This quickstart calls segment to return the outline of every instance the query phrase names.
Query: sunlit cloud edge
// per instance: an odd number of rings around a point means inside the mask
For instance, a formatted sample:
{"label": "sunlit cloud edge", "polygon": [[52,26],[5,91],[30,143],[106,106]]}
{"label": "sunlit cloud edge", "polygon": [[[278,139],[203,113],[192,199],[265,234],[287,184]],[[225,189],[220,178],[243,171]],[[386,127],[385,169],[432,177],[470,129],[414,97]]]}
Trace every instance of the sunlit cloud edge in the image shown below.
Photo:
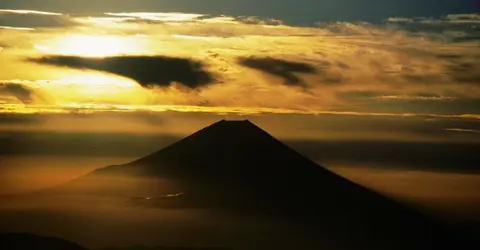
{"label": "sunlit cloud edge", "polygon": [[53,106],[49,105],[35,105],[7,104],[0,108],[0,114],[26,114],[49,113],[85,113],[108,112],[128,113],[135,112],[166,112],[171,111],[185,113],[205,113],[228,114],[246,115],[265,114],[289,114],[312,115],[332,115],[355,116],[402,117],[414,117],[435,118],[480,120],[480,114],[438,114],[416,113],[391,113],[369,112],[343,111],[315,110],[304,110],[258,107],[236,107],[220,106],[214,107],[186,105],[125,105],[103,104],[85,104],[69,103],[67,104],[61,104]]}

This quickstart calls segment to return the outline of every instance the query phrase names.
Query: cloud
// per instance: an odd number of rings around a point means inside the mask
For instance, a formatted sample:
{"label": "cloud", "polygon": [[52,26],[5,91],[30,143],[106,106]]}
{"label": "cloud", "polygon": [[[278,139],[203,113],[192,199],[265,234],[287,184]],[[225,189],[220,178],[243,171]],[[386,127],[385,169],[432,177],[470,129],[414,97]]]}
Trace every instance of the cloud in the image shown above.
{"label": "cloud", "polygon": [[374,97],[378,99],[389,100],[406,100],[425,101],[452,101],[457,99],[456,97],[442,96],[419,95],[415,96],[397,95],[381,95],[381,96]]}
{"label": "cloud", "polygon": [[448,128],[444,130],[448,131],[459,132],[471,133],[480,134],[480,130],[471,129],[459,128]]}
{"label": "cloud", "polygon": [[122,22],[145,22],[153,24],[156,23],[161,23],[182,22],[180,23],[195,22],[210,23],[235,24],[244,23],[242,24],[265,25],[277,26],[284,24],[282,20],[271,18],[266,18],[255,16],[240,16],[236,17],[230,16],[224,16],[222,15],[218,16],[201,14],[172,12],[168,13],[154,12],[132,12],[130,13],[127,12],[123,13],[105,13],[108,19],[111,17],[119,19],[109,19],[112,20]]}
{"label": "cloud", "polygon": [[30,89],[20,84],[0,83],[0,95],[2,92],[6,92],[6,94],[12,95],[20,101],[25,104],[31,103],[33,98],[33,91]]}
{"label": "cloud", "polygon": [[376,112],[348,111],[322,110],[291,109],[283,108],[252,107],[230,106],[214,106],[184,105],[132,105],[98,104],[77,104],[34,105],[4,105],[4,110],[0,109],[0,113],[5,114],[17,113],[20,114],[81,114],[104,113],[125,113],[148,112],[157,113],[168,112],[191,113],[207,113],[221,115],[257,115],[268,114],[313,115],[317,116],[324,115],[329,115],[351,117],[370,117],[374,118],[383,117],[407,118],[443,119],[447,120],[451,119],[455,120],[476,121],[480,120],[480,114],[475,113],[455,114],[417,113],[398,113]]}
{"label": "cloud", "polygon": [[126,77],[135,80],[144,87],[148,88],[157,86],[164,87],[169,86],[176,82],[180,83],[187,87],[194,89],[209,85],[215,81],[211,73],[204,69],[204,65],[200,62],[184,58],[178,58],[162,56],[127,56],[100,58],[87,58],[71,56],[49,56],[36,59],[30,59],[30,61],[43,64],[80,69],[96,70],[110,73]]}
{"label": "cloud", "polygon": [[[203,112],[177,107],[177,110],[166,110],[161,112],[145,111],[133,111],[119,112],[113,108],[109,111],[77,113],[73,112],[60,113],[10,114],[0,114],[0,141],[2,137],[2,132],[27,131],[44,134],[50,132],[55,135],[65,132],[75,133],[79,137],[84,138],[85,133],[92,133],[92,139],[98,139],[100,144],[104,142],[93,134],[109,134],[113,137],[120,134],[137,135],[145,135],[147,140],[152,142],[153,147],[143,152],[157,149],[159,141],[156,136],[160,134],[187,135],[192,133],[221,119],[250,119],[276,137],[284,139],[292,139],[321,140],[327,145],[334,141],[338,141],[337,146],[341,147],[341,141],[357,141],[358,145],[362,145],[362,141],[385,141],[446,142],[467,142],[471,145],[477,144],[478,138],[467,133],[458,133],[446,131],[445,128],[465,128],[479,130],[480,126],[479,120],[450,118],[446,119],[437,118],[390,116],[359,116],[324,114],[314,115],[293,113],[217,113],[220,109],[212,106],[209,111],[207,106]],[[224,107],[222,111],[227,112],[232,110],[228,107]],[[314,159],[322,156],[313,154]]]}
{"label": "cloud", "polygon": [[41,115],[34,115],[14,114],[6,114],[0,113],[0,124],[4,124],[13,126],[21,124],[32,125],[37,125],[42,122],[42,118]]}
{"label": "cloud", "polygon": [[454,62],[451,64],[447,66],[447,68],[454,79],[455,80],[460,83],[471,84],[479,85],[480,83],[480,62],[478,58],[477,61],[472,62],[466,61]]}
{"label": "cloud", "polygon": [[236,21],[247,24],[262,25],[268,25],[275,26],[282,25],[285,23],[281,20],[272,18],[265,18],[254,16],[243,16],[235,18]]}
{"label": "cloud", "polygon": [[22,14],[43,15],[57,16],[64,15],[60,13],[48,12],[32,10],[25,10],[7,9],[0,9],[0,14],[8,13],[11,14]]}
{"label": "cloud", "polygon": [[387,21],[392,23],[399,22],[406,22],[410,23],[414,22],[414,19],[410,18],[398,17],[391,17],[387,19]]}
{"label": "cloud", "polygon": [[417,17],[413,18],[395,17],[388,18],[386,21],[387,26],[391,29],[402,29],[418,35],[426,35],[433,39],[455,42],[480,41],[480,32],[478,29],[478,25],[480,22],[480,14],[450,14],[440,18],[434,19],[435,18]]}
{"label": "cloud", "polygon": [[336,22],[316,22],[316,26],[326,30],[334,34],[339,34],[352,36],[357,35],[379,35],[385,32],[381,28],[376,26],[373,24],[366,22],[355,22],[357,23],[347,22],[338,21]]}
{"label": "cloud", "polygon": [[64,27],[78,25],[68,16],[64,15],[60,13],[46,12],[30,10],[18,10],[0,9],[0,26],[3,26],[5,28],[12,28],[28,30],[28,29],[41,28],[47,28]]}
{"label": "cloud", "polygon": [[194,21],[206,15],[201,14],[181,13],[175,13],[169,12],[171,13],[149,12],[126,12],[124,13],[105,13],[105,15],[110,16],[124,18],[134,18],[132,19],[126,19],[129,21],[137,20],[138,21],[145,21],[174,22],[179,22]]}
{"label": "cloud", "polygon": [[452,22],[468,23],[472,23],[477,24],[475,23],[480,23],[480,14],[478,13],[473,13],[471,14],[450,14],[445,16],[445,20],[448,20]]}
{"label": "cloud", "polygon": [[18,27],[4,26],[0,26],[0,29],[9,30],[27,31],[32,31],[36,29],[30,28]]}
{"label": "cloud", "polygon": [[445,15],[439,18],[415,17],[411,18],[401,17],[391,17],[386,20],[387,22],[408,23],[418,23],[434,25],[449,24],[476,24],[480,22],[480,14],[476,13],[467,13],[463,14],[451,14]]}
{"label": "cloud", "polygon": [[269,58],[270,57],[264,58],[249,57],[247,58],[240,58],[238,61],[240,64],[246,67],[264,72],[284,79],[286,85],[297,85],[304,86],[305,84],[301,78],[296,75],[300,73],[305,74],[315,74],[316,70],[314,66],[306,63],[290,61],[281,59]]}

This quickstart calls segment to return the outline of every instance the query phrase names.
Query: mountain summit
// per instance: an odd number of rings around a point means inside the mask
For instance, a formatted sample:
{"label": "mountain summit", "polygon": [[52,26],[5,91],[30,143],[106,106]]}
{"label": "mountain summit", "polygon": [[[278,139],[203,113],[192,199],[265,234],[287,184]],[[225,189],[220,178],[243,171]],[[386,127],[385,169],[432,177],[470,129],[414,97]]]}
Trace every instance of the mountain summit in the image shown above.
{"label": "mountain summit", "polygon": [[351,242],[358,249],[410,249],[458,249],[458,234],[418,212],[335,174],[311,161],[282,143],[254,124],[249,121],[228,121],[222,120],[203,129],[166,148],[130,163],[99,169],[66,185],[65,189],[80,191],[87,187],[89,192],[136,196],[134,201],[161,207],[218,209],[224,211],[245,212],[275,218],[282,218],[309,228],[312,233],[335,239],[339,242]]}

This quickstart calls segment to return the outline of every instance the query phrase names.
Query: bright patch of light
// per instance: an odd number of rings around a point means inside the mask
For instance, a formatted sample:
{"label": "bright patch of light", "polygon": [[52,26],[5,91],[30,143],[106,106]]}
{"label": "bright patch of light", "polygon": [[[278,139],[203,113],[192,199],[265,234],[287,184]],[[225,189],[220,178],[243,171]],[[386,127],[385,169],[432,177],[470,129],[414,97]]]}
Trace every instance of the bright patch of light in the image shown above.
{"label": "bright patch of light", "polygon": [[159,13],[139,12],[135,12],[131,13],[104,13],[107,15],[121,17],[132,17],[146,20],[157,21],[192,21],[204,16],[203,14],[199,14],[179,13]]}
{"label": "bright patch of light", "polygon": [[135,20],[135,18],[129,17],[78,17],[73,19],[78,23],[79,23],[96,27],[115,28],[119,27],[117,28],[127,27],[127,23],[126,22],[131,20]]}
{"label": "bright patch of light", "polygon": [[201,20],[201,22],[207,23],[232,24],[238,24],[238,21],[233,17],[224,16],[220,16],[218,17],[214,17]]}
{"label": "bright patch of light", "polygon": [[214,38],[207,37],[201,36],[182,35],[178,34],[174,34],[173,36],[172,34],[172,37],[180,39],[198,40],[213,40]]}
{"label": "bright patch of light", "polygon": [[[86,104],[95,103],[100,103],[104,102],[108,103],[115,102],[119,100],[124,100],[137,101],[138,91],[142,91],[142,89],[138,84],[131,80],[105,74],[93,72],[92,73],[84,72],[86,73],[67,74],[60,76],[55,85],[49,85],[52,86],[56,86],[54,90],[50,90],[50,92],[54,92],[58,102],[64,102],[70,100],[77,102],[85,102]],[[58,85],[59,82],[63,85]]]}
{"label": "bright patch of light", "polygon": [[87,57],[101,57],[116,56],[124,54],[137,54],[143,52],[145,49],[137,37],[125,37],[109,35],[110,36],[101,35],[97,36],[93,35],[70,35],[65,37],[51,41],[34,45],[35,49],[44,53],[63,55],[71,55]]}
{"label": "bright patch of light", "polygon": [[109,75],[101,73],[90,73],[84,72],[86,73],[80,73],[72,74],[66,73],[61,75],[57,81],[54,81],[58,84],[69,85],[78,85],[76,84],[92,86],[94,87],[97,86],[106,86],[129,87],[134,87],[138,85],[138,84],[131,80],[124,78]]}

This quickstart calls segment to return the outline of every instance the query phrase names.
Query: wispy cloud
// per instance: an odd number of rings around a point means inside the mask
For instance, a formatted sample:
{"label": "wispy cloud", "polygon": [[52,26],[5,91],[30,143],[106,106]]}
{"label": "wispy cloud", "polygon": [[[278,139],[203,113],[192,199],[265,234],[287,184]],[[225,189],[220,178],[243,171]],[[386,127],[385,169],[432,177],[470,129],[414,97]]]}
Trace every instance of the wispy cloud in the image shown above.
{"label": "wispy cloud", "polygon": [[62,13],[48,12],[32,10],[25,10],[7,9],[0,9],[0,14],[4,13],[17,14],[26,14],[39,15],[43,15],[58,16],[63,15]]}
{"label": "wispy cloud", "polygon": [[414,22],[414,19],[410,18],[400,17],[391,17],[386,20],[389,22],[393,22],[391,23],[398,22],[407,22],[411,23]]}
{"label": "wispy cloud", "polygon": [[[417,113],[387,113],[365,112],[343,111],[317,110],[286,109],[276,108],[256,107],[222,106],[207,106],[171,105],[128,105],[101,103],[88,104],[80,103],[65,103],[54,105],[30,105],[16,104],[4,105],[0,112],[5,114],[14,113],[32,114],[81,113],[112,112],[126,113],[137,112],[167,112],[171,111],[185,113],[201,113],[224,114],[250,115],[261,114],[288,114],[311,115],[331,115],[361,117],[388,117],[411,118],[426,118],[449,119],[471,120],[475,121],[480,119],[480,114],[439,114]],[[445,129],[449,131],[466,132],[465,129]]]}
{"label": "wispy cloud", "polygon": [[179,13],[160,13],[156,12],[152,13],[150,12],[132,12],[130,13],[105,13],[105,15],[109,16],[120,17],[124,17],[137,18],[141,20],[157,21],[170,22],[190,21],[194,21],[206,15],[201,14]]}
{"label": "wispy cloud", "polygon": [[303,81],[295,74],[315,74],[316,72],[315,67],[306,63],[290,61],[272,58],[267,57],[265,58],[260,58],[250,57],[248,58],[240,58],[239,63],[244,66],[250,68],[264,72],[284,79],[286,85],[304,85]]}
{"label": "wispy cloud", "polygon": [[478,29],[478,25],[480,22],[479,14],[472,13],[474,14],[452,14],[444,16],[440,18],[414,17],[415,18],[393,17],[386,19],[387,26],[394,29],[402,29],[414,34],[428,36],[432,39],[436,39],[451,42],[479,41],[480,33]]}
{"label": "wispy cloud", "polygon": [[469,129],[459,128],[448,128],[444,130],[447,130],[445,131],[460,132],[471,133],[480,134],[480,130]]}
{"label": "wispy cloud", "polygon": [[471,14],[450,14],[445,17],[445,20],[448,20],[452,22],[463,23],[470,23],[474,24],[476,23],[480,23],[480,14],[478,13],[473,13]]}
{"label": "wispy cloud", "polygon": [[420,17],[409,18],[401,17],[391,17],[387,19],[388,22],[413,23],[435,24],[437,25],[443,23],[469,24],[475,24],[480,22],[480,14],[475,13],[467,14],[449,14],[437,19],[432,18]]}
{"label": "wispy cloud", "polygon": [[45,28],[45,27],[56,28],[76,25],[76,22],[67,15],[60,13],[48,12],[32,10],[22,10],[4,9],[0,9],[0,26],[7,27],[13,29],[22,29]]}
{"label": "wispy cloud", "polygon": [[0,29],[16,30],[23,31],[31,31],[35,30],[34,28],[20,27],[3,26],[2,26],[0,26]]}
{"label": "wispy cloud", "polygon": [[415,96],[397,95],[381,95],[383,96],[378,96],[374,98],[386,100],[410,100],[429,101],[452,101],[457,99],[459,99],[455,97],[443,96]]}

